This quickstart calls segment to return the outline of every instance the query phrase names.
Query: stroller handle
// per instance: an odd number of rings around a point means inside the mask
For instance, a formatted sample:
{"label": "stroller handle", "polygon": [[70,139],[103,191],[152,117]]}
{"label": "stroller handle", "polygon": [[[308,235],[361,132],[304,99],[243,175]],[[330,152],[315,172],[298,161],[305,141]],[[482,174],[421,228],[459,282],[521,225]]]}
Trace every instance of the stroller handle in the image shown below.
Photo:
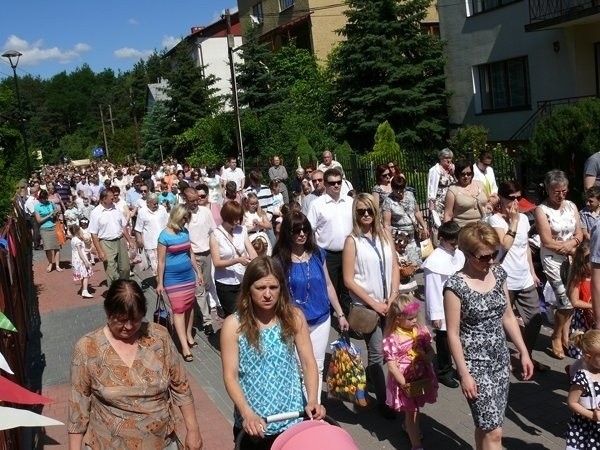
{"label": "stroller handle", "polygon": [[306,418],[307,416],[306,411],[302,410],[303,411],[295,411],[271,415],[263,418],[266,423],[270,423],[298,418]]}

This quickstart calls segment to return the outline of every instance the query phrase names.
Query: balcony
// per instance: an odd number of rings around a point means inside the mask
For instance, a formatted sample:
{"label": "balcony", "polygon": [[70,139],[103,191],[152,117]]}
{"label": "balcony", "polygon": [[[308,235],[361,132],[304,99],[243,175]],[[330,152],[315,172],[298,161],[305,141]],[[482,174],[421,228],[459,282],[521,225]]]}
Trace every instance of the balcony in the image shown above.
{"label": "balcony", "polygon": [[529,0],[529,13],[530,23],[524,27],[527,32],[556,28],[564,28],[584,24],[596,22],[600,22],[600,0]]}

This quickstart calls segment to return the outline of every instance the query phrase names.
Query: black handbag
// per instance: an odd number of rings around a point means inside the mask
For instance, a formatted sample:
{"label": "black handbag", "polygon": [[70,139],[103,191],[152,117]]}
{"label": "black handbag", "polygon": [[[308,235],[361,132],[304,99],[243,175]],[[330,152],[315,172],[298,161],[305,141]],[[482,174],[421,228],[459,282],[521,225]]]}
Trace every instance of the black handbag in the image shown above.
{"label": "black handbag", "polygon": [[172,319],[170,311],[167,307],[162,294],[157,294],[156,308],[154,312],[153,318],[154,322],[165,327],[172,334]]}

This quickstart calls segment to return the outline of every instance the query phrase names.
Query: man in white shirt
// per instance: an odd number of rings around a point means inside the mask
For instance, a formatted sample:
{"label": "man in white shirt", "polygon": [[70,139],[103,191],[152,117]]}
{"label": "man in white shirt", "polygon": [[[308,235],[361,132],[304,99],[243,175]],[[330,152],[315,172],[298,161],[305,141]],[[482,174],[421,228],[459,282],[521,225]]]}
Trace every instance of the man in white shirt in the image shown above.
{"label": "man in white shirt", "polygon": [[323,176],[325,181],[325,193],[310,203],[307,216],[315,234],[317,245],[326,250],[326,257],[327,267],[330,277],[342,304],[348,304],[349,296],[343,282],[342,263],[342,252],[346,238],[352,231],[352,209],[353,199],[348,196],[342,196],[341,191],[343,180],[341,171],[335,167],[326,171]]}
{"label": "man in white shirt", "polygon": [[486,150],[482,150],[479,154],[477,162],[473,164],[473,180],[479,181],[484,185],[486,194],[488,197],[488,202],[492,205],[497,204],[499,200],[498,193],[498,187],[496,181],[494,172],[491,166],[492,162],[492,154]]}
{"label": "man in white shirt", "polygon": [[35,218],[35,213],[34,208],[38,202],[37,197],[39,193],[39,186],[34,185],[29,188],[29,194],[26,199],[24,205],[24,211],[31,228],[32,232],[32,237],[34,245],[34,250],[40,250],[41,246],[40,225]]}
{"label": "man in white shirt", "polygon": [[122,212],[116,208],[113,203],[114,193],[109,189],[104,191],[100,195],[100,202],[90,214],[90,223],[88,229],[91,234],[93,243],[96,249],[99,259],[103,262],[106,274],[107,286],[110,287],[112,283],[118,279],[129,279],[130,269],[130,265],[127,247],[123,239],[133,248],[134,243],[127,229],[127,220]]}
{"label": "man in white shirt", "polygon": [[153,274],[156,275],[157,265],[157,252],[158,238],[160,233],[166,226],[169,216],[164,206],[158,204],[157,194],[151,194],[146,201],[146,207],[139,210],[135,228],[135,232],[137,247],[144,250],[149,261]]}
{"label": "man in white shirt", "polygon": [[206,199],[208,195],[208,189],[206,185],[199,185],[196,189],[187,187],[184,191],[184,195],[186,202],[186,206],[191,213],[191,217],[187,225],[191,246],[195,256],[198,267],[202,274],[202,279],[196,290],[196,299],[202,314],[202,321],[204,334],[209,336],[214,334],[208,298],[211,279],[211,259],[209,241],[210,234],[217,228],[210,207],[202,207],[198,205],[200,199]]}
{"label": "man in white shirt", "polygon": [[237,160],[235,157],[231,157],[229,161],[229,166],[224,169],[221,177],[221,181],[224,187],[228,181],[234,181],[237,187],[237,191],[240,192],[244,188],[245,180],[245,174],[241,169],[237,167]]}
{"label": "man in white shirt", "polygon": [[316,168],[324,172],[329,169],[334,168],[339,169],[343,176],[343,169],[341,164],[333,159],[332,153],[328,149],[322,153],[322,163]]}

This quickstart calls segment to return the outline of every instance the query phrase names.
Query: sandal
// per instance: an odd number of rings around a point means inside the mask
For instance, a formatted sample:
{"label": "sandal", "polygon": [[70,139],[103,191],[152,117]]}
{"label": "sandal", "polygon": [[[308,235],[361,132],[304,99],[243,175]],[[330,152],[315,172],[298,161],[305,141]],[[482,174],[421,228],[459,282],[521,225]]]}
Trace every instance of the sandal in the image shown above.
{"label": "sandal", "polygon": [[190,349],[195,348],[198,346],[198,342],[194,341],[192,343],[188,342],[188,346]]}
{"label": "sandal", "polygon": [[185,362],[193,362],[194,358],[192,354],[186,354],[188,355],[183,355],[183,358]]}
{"label": "sandal", "polygon": [[562,343],[560,339],[552,338],[552,347],[551,351],[554,357],[561,360],[564,359],[565,356]]}

